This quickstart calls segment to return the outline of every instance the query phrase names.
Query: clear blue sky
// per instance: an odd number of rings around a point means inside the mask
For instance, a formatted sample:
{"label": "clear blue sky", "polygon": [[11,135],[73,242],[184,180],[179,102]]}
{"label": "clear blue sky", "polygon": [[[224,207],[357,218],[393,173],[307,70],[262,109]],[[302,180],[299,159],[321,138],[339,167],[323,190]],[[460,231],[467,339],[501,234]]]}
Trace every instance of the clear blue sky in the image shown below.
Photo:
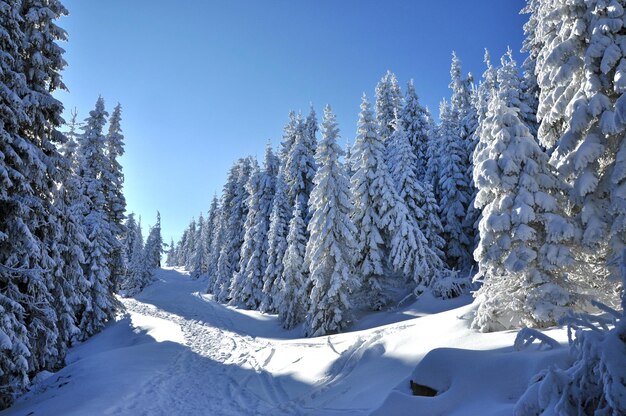
{"label": "clear blue sky", "polygon": [[70,92],[57,94],[68,110],[76,107],[82,120],[92,108],[101,93],[110,111],[117,102],[122,103],[126,153],[122,160],[128,209],[143,217],[144,226],[154,223],[157,208],[161,212],[164,240],[179,237],[191,218],[207,210],[213,194],[220,191],[232,161],[249,153],[261,158],[268,139],[277,145],[290,108],[307,112],[312,101],[319,115],[327,102],[336,112],[344,141],[354,139],[361,94],[365,92],[373,98],[375,85],[388,68],[395,72],[403,86],[412,77],[422,102],[436,114],[440,99],[449,96],[448,86],[451,51],[455,50],[463,63],[463,72],[472,72],[477,79],[483,72],[483,50],[488,47],[495,62],[510,44],[520,62],[525,16],[519,16],[524,0],[462,0],[296,1],[228,0],[214,1],[110,0],[104,1],[64,0],[70,15],[59,22],[69,35],[69,42],[63,45],[68,66],[63,75]]}

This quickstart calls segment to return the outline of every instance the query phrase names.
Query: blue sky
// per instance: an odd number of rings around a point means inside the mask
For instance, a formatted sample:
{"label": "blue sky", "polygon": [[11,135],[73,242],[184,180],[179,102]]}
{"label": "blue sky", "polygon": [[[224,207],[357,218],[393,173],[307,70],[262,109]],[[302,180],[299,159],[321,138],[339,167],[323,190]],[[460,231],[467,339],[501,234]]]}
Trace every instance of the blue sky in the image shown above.
{"label": "blue sky", "polygon": [[157,208],[161,213],[164,239],[178,238],[192,217],[206,211],[214,193],[220,193],[228,168],[236,158],[250,154],[262,157],[267,140],[277,145],[290,109],[307,111],[311,102],[319,114],[328,102],[337,114],[343,140],[353,142],[361,95],[364,91],[373,99],[375,85],[388,68],[395,72],[403,86],[412,77],[421,101],[436,113],[440,99],[449,96],[448,86],[451,51],[455,49],[463,64],[463,71],[480,76],[485,68],[482,62],[485,47],[490,49],[494,62],[510,45],[521,62],[522,26],[527,17],[519,14],[524,0],[470,0],[291,1],[233,0],[211,1],[112,0],[102,1],[64,0],[70,14],[58,23],[69,33],[69,42],[64,44],[68,65],[63,76],[69,91],[57,94],[68,110],[76,107],[82,120],[92,108],[101,93],[110,111],[117,102],[122,103],[126,153],[122,160],[128,209],[142,216],[144,225],[154,224]]}

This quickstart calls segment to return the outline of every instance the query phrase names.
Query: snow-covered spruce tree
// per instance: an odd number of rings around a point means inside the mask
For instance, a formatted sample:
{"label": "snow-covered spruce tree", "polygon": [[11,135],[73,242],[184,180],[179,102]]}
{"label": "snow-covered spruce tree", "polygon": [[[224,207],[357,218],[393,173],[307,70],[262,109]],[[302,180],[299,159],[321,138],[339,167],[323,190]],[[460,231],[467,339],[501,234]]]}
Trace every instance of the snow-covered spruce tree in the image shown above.
{"label": "snow-covered spruce tree", "polygon": [[206,223],[206,233],[205,235],[206,239],[205,243],[206,267],[206,273],[209,278],[214,272],[214,266],[217,262],[213,263],[211,257],[216,240],[217,232],[219,228],[219,201],[216,194],[214,195],[211,202],[207,216]]}
{"label": "snow-covered spruce tree", "polygon": [[[518,401],[515,408],[515,415],[542,414],[593,415],[619,415],[626,414],[626,368],[626,303],[626,291],[622,291],[621,311],[615,311],[608,307],[601,307],[609,315],[613,315],[613,319],[609,319],[581,314],[569,316],[566,320],[570,331],[574,330],[575,338],[570,338],[570,351],[573,361],[569,368],[561,369],[552,366],[533,377],[527,390]],[[621,260],[622,276],[622,287],[626,287],[626,251],[623,251]]]}
{"label": "snow-covered spruce tree", "polygon": [[288,117],[289,120],[283,129],[283,133],[280,147],[278,156],[281,164],[281,168],[284,168],[286,165],[288,160],[288,156],[295,141],[296,132],[298,128],[302,123],[301,116],[297,115],[294,111],[290,111]]}
{"label": "snow-covered spruce tree", "polygon": [[236,162],[229,170],[226,182],[223,187],[221,198],[219,221],[209,261],[214,270],[209,276],[207,292],[213,294],[217,297],[226,283],[230,284],[230,277],[224,269],[226,265],[226,256],[222,260],[222,274],[220,275],[219,267],[221,252],[228,243],[226,237],[229,232],[228,228],[229,220],[231,214],[232,204],[236,191],[238,172],[238,165]]}
{"label": "snow-covered spruce tree", "polygon": [[[278,154],[279,164],[274,187],[275,193],[272,203],[267,237],[268,243],[268,252],[267,265],[263,274],[263,298],[258,308],[263,312],[277,312],[276,305],[277,294],[280,289],[279,284],[283,271],[283,261],[287,245],[286,239],[293,208],[290,198],[289,175],[287,174],[289,157],[296,138],[296,133],[300,122],[293,111],[289,113],[289,121],[284,128],[283,135]],[[309,133],[306,148],[311,148],[313,136]],[[311,125],[308,130],[311,131]]]}
{"label": "snow-covered spruce tree", "polygon": [[238,271],[234,273],[233,277],[230,283],[230,303],[234,305],[242,305],[252,309],[255,309],[260,301],[262,284],[260,257],[264,254],[261,251],[263,241],[257,239],[256,228],[257,221],[262,221],[260,213],[260,193],[261,171],[256,160],[253,160],[249,177],[245,185],[247,196],[245,203],[247,207],[247,214],[243,225],[244,229],[244,237],[240,253]]}
{"label": "snow-covered spruce tree", "polygon": [[109,120],[109,127],[106,139],[106,146],[110,167],[110,178],[108,178],[110,188],[107,200],[107,208],[111,221],[119,228],[116,233],[118,236],[123,234],[124,228],[122,224],[125,218],[126,201],[122,190],[124,178],[121,165],[118,160],[124,153],[124,138],[121,127],[121,105],[118,103],[114,109]]}
{"label": "snow-covered spruce tree", "polygon": [[106,139],[106,149],[109,162],[107,171],[102,173],[105,182],[106,202],[105,208],[107,213],[109,222],[112,223],[114,239],[112,242],[113,251],[111,255],[111,280],[116,288],[125,271],[126,265],[124,263],[123,250],[120,240],[126,231],[124,225],[126,202],[123,192],[123,188],[124,176],[122,171],[122,167],[118,160],[124,153],[124,138],[121,127],[121,105],[118,103],[114,109],[109,120],[109,127]]}
{"label": "snow-covered spruce tree", "polygon": [[[467,78],[462,78],[461,62],[453,51],[451,70],[451,82],[449,86],[452,91],[450,106],[451,115],[456,121],[458,126],[459,142],[465,148],[463,166],[463,171],[469,173],[469,180],[465,189],[457,188],[453,193],[457,191],[465,193],[466,206],[466,212],[461,221],[461,232],[467,237],[468,245],[464,248],[464,254],[454,266],[463,269],[473,265],[472,255],[477,239],[477,229],[480,212],[474,208],[473,201],[477,191],[471,176],[473,168],[473,155],[476,144],[475,132],[478,126],[477,114],[476,109],[472,104],[472,98],[475,93],[472,73],[468,74]],[[443,159],[449,161],[451,159]]]}
{"label": "snow-covered spruce tree", "polygon": [[[151,273],[156,269],[161,267],[161,258],[163,251],[163,242],[161,232],[161,221],[160,212],[157,210],[157,219],[155,225],[151,227],[144,247],[144,254],[146,262],[147,271]],[[197,236],[197,230],[196,232],[196,238]]]}
{"label": "snow-covered spruce tree", "polygon": [[429,118],[427,114],[427,110],[419,104],[419,99],[416,92],[413,80],[409,80],[404,98],[404,105],[400,112],[400,117],[402,121],[404,129],[416,158],[417,179],[424,183],[428,161],[428,143],[429,133],[433,127],[429,125]]}
{"label": "snow-covered spruce tree", "polygon": [[89,292],[84,306],[77,316],[81,333],[78,339],[84,339],[102,328],[107,320],[113,316],[116,306],[116,302],[113,296],[113,285],[110,279],[111,274],[110,263],[111,254],[113,249],[111,243],[114,239],[113,225],[109,222],[106,209],[105,185],[102,179],[102,172],[107,172],[109,161],[105,151],[106,141],[103,131],[108,113],[105,111],[103,98],[99,97],[96,103],[95,109],[90,112],[90,116],[85,120],[84,131],[80,138],[79,145],[79,174],[82,178],[83,192],[87,201],[87,205],[84,215],[83,222],[89,245],[85,251],[86,257],[84,272],[89,285]]}
{"label": "snow-covered spruce tree", "polygon": [[252,173],[247,185],[249,194],[248,201],[248,214],[245,225],[246,231],[241,253],[239,278],[243,283],[235,283],[237,293],[231,293],[231,297],[249,308],[258,309],[265,299],[266,295],[263,291],[264,282],[263,277],[268,265],[268,235],[273,202],[275,193],[276,179],[278,173],[279,159],[274,155],[271,145],[267,144],[263,169]]}
{"label": "snow-covered spruce tree", "polygon": [[52,290],[55,308],[57,312],[59,321],[57,325],[59,332],[58,342],[60,351],[65,351],[79,333],[76,323],[76,315],[85,301],[85,295],[88,291],[88,283],[84,276],[83,265],[85,260],[84,251],[89,244],[87,240],[83,226],[83,217],[87,202],[82,192],[82,186],[80,178],[77,174],[78,168],[76,121],[77,113],[73,112],[66,141],[60,149],[66,163],[61,168],[61,186],[57,187],[54,200],[54,205],[63,220],[59,222],[60,231],[57,243],[59,251],[59,261],[55,262],[54,269],[54,278],[55,284]]}
{"label": "snow-covered spruce tree", "polygon": [[304,135],[306,146],[312,153],[314,155],[315,155],[317,144],[317,140],[318,122],[316,113],[314,108],[312,104],[311,104],[309,113],[304,123]]}
{"label": "snow-covered spruce tree", "polygon": [[414,227],[408,221],[408,212],[404,203],[397,193],[389,170],[385,162],[385,146],[378,133],[378,129],[370,108],[370,103],[364,94],[362,101],[358,124],[356,141],[352,149],[355,173],[351,179],[351,190],[354,206],[352,213],[352,220],[358,231],[357,238],[357,253],[355,265],[363,280],[362,289],[367,295],[371,307],[378,310],[386,301],[381,279],[392,270],[406,272],[406,267],[410,268],[410,260],[412,256],[412,250],[416,248]]}
{"label": "snow-covered spruce tree", "polygon": [[149,283],[150,277],[144,254],[144,245],[142,231],[140,223],[135,220],[135,213],[130,213],[127,217],[125,224],[126,232],[125,236],[122,240],[122,244],[125,254],[127,267],[125,276],[120,283],[119,293],[125,296],[130,296],[134,295],[140,291]]}
{"label": "snow-covered spruce tree", "polygon": [[204,273],[206,273],[206,255],[205,246],[207,227],[202,213],[200,213],[195,232],[193,252],[191,263],[192,267],[190,271],[192,278],[199,278]]}
{"label": "snow-covered spruce tree", "polygon": [[345,148],[344,165],[348,178],[349,179],[353,176],[354,172],[353,168],[352,147],[350,143],[346,142]]}
{"label": "snow-covered spruce tree", "polygon": [[182,264],[187,271],[193,270],[193,262],[196,245],[197,228],[198,228],[196,219],[192,218],[187,230],[184,233],[181,247],[182,251]]}
{"label": "snow-covered spruce tree", "polygon": [[[529,127],[534,121],[534,116],[530,117],[530,113],[529,109],[520,98],[522,96],[521,87],[521,79],[510,49],[510,47],[507,52],[501,59],[502,66],[498,69],[492,65],[489,52],[485,49],[484,61],[487,67],[483,74],[482,79],[473,96],[474,105],[476,109],[479,126],[474,133],[473,137],[475,144],[474,152],[472,156],[472,166],[477,163],[477,155],[481,154],[487,143],[481,138],[482,134],[481,128],[484,124],[488,109],[488,105],[493,94],[498,94],[498,88],[501,78],[505,84],[501,90],[500,95],[507,105],[511,105],[520,109],[523,122]],[[477,192],[476,191],[470,203],[470,206],[477,210],[475,202]],[[478,232],[475,236],[475,241],[477,245],[480,237]]]}
{"label": "snow-covered spruce tree", "polygon": [[176,258],[176,246],[174,241],[173,238],[172,238],[167,251],[168,256],[167,257],[166,262],[166,266],[169,267],[173,267],[177,265]]}
{"label": "snow-covered spruce tree", "polygon": [[310,235],[306,248],[306,263],[309,267],[311,292],[302,294],[309,297],[309,305],[306,317],[305,332],[308,336],[318,336],[340,331],[350,323],[350,311],[352,307],[350,296],[361,282],[355,275],[354,261],[356,249],[356,229],[350,218],[351,204],[350,185],[344,167],[338,159],[344,154],[337,142],[339,135],[336,119],[329,105],[324,111],[324,120],[322,124],[322,138],[317,148],[316,159],[318,169],[314,178],[314,186],[310,200],[311,221],[308,226]]}
{"label": "snow-covered spruce tree", "polygon": [[[15,154],[2,153],[9,167],[8,180],[14,181],[10,186],[14,192],[19,186],[27,185],[14,194],[21,212],[15,217],[14,204],[3,205],[3,216],[8,215],[8,222],[18,219],[20,230],[10,230],[4,237],[15,250],[11,259],[0,259],[4,265],[33,270],[29,277],[21,276],[19,291],[27,295],[21,299],[15,298],[25,308],[23,317],[28,333],[30,354],[27,359],[30,373],[53,369],[63,362],[65,351],[58,348],[58,316],[55,309],[63,299],[53,299],[58,293],[49,293],[56,288],[53,275],[60,271],[55,268],[61,260],[58,243],[64,219],[54,203],[56,188],[61,180],[63,160],[57,148],[65,140],[59,128],[63,122],[61,116],[63,104],[52,96],[54,91],[65,88],[61,80],[60,72],[66,64],[62,57],[63,49],[56,43],[66,39],[66,34],[54,21],[68,13],[59,2],[22,1],[16,3],[3,1],[8,19],[2,22],[3,34],[10,49],[2,51],[7,64],[8,73],[5,94],[13,103],[8,105],[19,112],[9,115],[13,123],[22,111],[28,118],[22,118],[17,125],[17,136],[7,146],[7,150]],[[18,247],[21,242],[20,233],[27,233],[28,246]],[[16,73],[24,79],[18,83],[24,88],[17,89],[13,77]],[[26,176],[20,180],[14,176],[16,172]],[[63,305],[64,310],[70,306]]]}
{"label": "snow-covered spruce tree", "polygon": [[518,109],[495,95],[490,102],[488,113],[481,128],[484,148],[477,156],[474,176],[480,189],[475,203],[484,210],[480,225],[480,243],[474,254],[479,264],[479,277],[484,283],[476,295],[479,305],[472,326],[482,331],[499,330],[522,326],[543,327],[554,325],[569,309],[583,307],[584,295],[591,287],[578,287],[574,273],[586,273],[575,262],[571,247],[576,231],[567,218],[559,192],[561,185],[551,170],[547,158],[520,117]]}
{"label": "snow-covered spruce tree", "polygon": [[[609,274],[615,281],[619,273],[615,267],[610,266],[621,253],[626,233],[626,125],[626,85],[624,52],[621,48],[623,34],[624,2],[592,0],[586,2],[540,1],[536,7],[537,22],[542,38],[533,42],[537,53],[535,70],[540,91],[537,117],[540,121],[538,137],[541,143],[552,151],[551,161],[557,168],[559,173],[572,187],[570,196],[583,228],[582,243],[596,253],[594,261],[606,263],[606,270],[603,274]],[[606,298],[601,300],[612,304],[616,302],[615,295]]]}
{"label": "snow-covered spruce tree", "polygon": [[189,256],[188,253],[190,249],[194,246],[195,229],[196,225],[195,218],[192,218],[188,227],[184,230],[180,240],[177,245],[177,258],[179,266],[187,268],[189,263],[188,260]]}
{"label": "snow-covered spruce tree", "polygon": [[[311,191],[313,187],[313,179],[316,169],[314,155],[316,144],[313,128],[307,127],[299,116],[296,120],[294,135],[294,139],[287,154],[287,158],[284,164],[283,178],[287,187],[287,194],[289,206],[293,207],[291,214],[299,213],[302,217],[304,237],[305,241],[308,239],[307,225],[310,219],[310,214],[308,211],[308,202]],[[287,245],[286,250],[301,250],[297,257],[304,258],[304,246],[299,244],[299,240],[295,239],[291,240],[287,239]],[[293,278],[285,270],[280,278],[283,282]],[[304,279],[305,281],[309,271],[303,267],[301,272],[305,275]],[[313,112],[310,118],[310,124],[315,118]],[[287,145],[286,141],[283,141],[283,148]],[[291,248],[290,244],[297,244]]]}
{"label": "snow-covered spruce tree", "polygon": [[437,202],[441,200],[441,187],[440,180],[441,160],[443,155],[441,134],[444,129],[448,129],[449,125],[441,123],[437,125],[434,125],[428,137],[426,149],[427,149],[427,161],[424,182],[430,186]]}
{"label": "snow-covered spruce tree", "polygon": [[313,187],[313,178],[316,170],[316,166],[314,157],[315,147],[315,136],[311,137],[306,129],[304,123],[298,118],[295,130],[295,137],[287,156],[284,173],[288,191],[289,203],[295,206],[296,200],[303,208],[301,213],[304,217],[305,224],[308,224],[309,217],[308,210],[308,202],[309,196]]}
{"label": "snow-covered spruce tree", "polygon": [[[485,50],[483,62],[485,63],[486,68],[482,75],[482,77],[474,95],[472,96],[473,100],[473,104],[476,110],[478,123],[482,122],[486,116],[488,109],[489,102],[492,96],[492,93],[497,90],[498,85],[497,74],[497,68],[493,66],[489,52],[486,48]],[[476,131],[474,140],[478,146],[480,136]]]}
{"label": "snow-covered spruce tree", "polygon": [[290,222],[286,241],[287,247],[283,261],[283,272],[278,283],[279,290],[274,301],[280,318],[285,328],[290,329],[303,322],[309,304],[306,289],[308,274],[305,264],[305,254],[308,235],[304,219],[304,213],[307,209],[297,201]]}
{"label": "snow-covered spruce tree", "polygon": [[281,167],[276,178],[275,189],[275,195],[272,204],[272,210],[270,216],[270,224],[267,237],[268,243],[268,254],[267,265],[263,275],[263,298],[259,308],[263,312],[276,312],[278,306],[277,302],[281,288],[280,281],[283,275],[283,262],[287,248],[287,242],[288,228],[292,213],[287,193],[287,186],[285,182],[282,168]]}
{"label": "snow-covered spruce tree", "polygon": [[222,213],[220,203],[216,195],[214,195],[209,212],[207,220],[210,230],[210,244],[208,248],[207,261],[207,292],[212,293],[217,271],[217,264],[219,257],[219,253],[221,249],[223,238],[223,233],[224,229],[221,224]]}
{"label": "snow-covered spruce tree", "polygon": [[471,237],[466,234],[462,224],[467,214],[467,207],[471,197],[470,178],[467,173],[469,167],[467,162],[466,145],[460,140],[458,119],[448,103],[444,100],[441,104],[440,111],[440,125],[438,130],[439,160],[439,175],[440,205],[441,211],[440,216],[444,230],[443,238],[447,243],[445,250],[448,263],[452,267],[461,268],[465,267],[471,263],[468,251],[472,245]]}
{"label": "snow-covered spruce tree", "polygon": [[[394,123],[395,129],[388,141],[388,162],[391,167],[392,178],[399,196],[403,201],[406,207],[408,220],[415,236],[416,246],[410,253],[410,260],[406,265],[406,273],[420,285],[431,286],[433,279],[443,272],[445,268],[442,249],[445,243],[440,235],[442,227],[433,204],[434,197],[430,191],[430,187],[425,187],[417,177],[417,159],[400,119],[396,119]],[[428,214],[423,208],[429,209]],[[427,234],[432,240],[426,239]]]}
{"label": "snow-covered spruce tree", "polygon": [[512,55],[512,51],[509,47],[506,52],[501,58],[501,67],[497,69],[497,84],[498,86],[497,93],[507,106],[518,109],[518,114],[522,122],[530,129],[535,120],[535,116],[531,107],[527,104],[523,90],[523,80],[520,76],[519,69]]}
{"label": "snow-covered spruce tree", "polygon": [[244,225],[248,210],[246,205],[246,201],[248,196],[245,186],[249,178],[252,165],[252,158],[248,157],[249,158],[239,159],[229,174],[228,182],[225,188],[232,189],[232,196],[228,196],[223,205],[222,209],[226,214],[223,219],[225,226],[224,238],[218,261],[217,268],[216,283],[217,287],[214,291],[218,301],[225,302],[229,300],[231,279],[238,270],[241,247],[243,243],[245,230]]}
{"label": "snow-covered spruce tree", "polygon": [[399,113],[403,106],[403,99],[396,76],[389,69],[386,74],[381,79],[375,88],[376,102],[376,120],[378,124],[380,136],[384,143],[390,137],[394,130],[394,126],[393,122],[397,113]]}
{"label": "snow-covered spruce tree", "polygon": [[450,69],[451,80],[449,87],[452,91],[452,95],[450,101],[450,107],[452,115],[456,120],[459,129],[458,133],[462,143],[466,146],[467,150],[466,154],[468,159],[468,163],[471,163],[471,157],[476,143],[474,141],[472,136],[477,126],[477,116],[475,107],[472,104],[472,93],[474,89],[473,80],[473,76],[469,73],[466,79],[462,77],[461,62],[454,51],[452,55],[451,71]]}

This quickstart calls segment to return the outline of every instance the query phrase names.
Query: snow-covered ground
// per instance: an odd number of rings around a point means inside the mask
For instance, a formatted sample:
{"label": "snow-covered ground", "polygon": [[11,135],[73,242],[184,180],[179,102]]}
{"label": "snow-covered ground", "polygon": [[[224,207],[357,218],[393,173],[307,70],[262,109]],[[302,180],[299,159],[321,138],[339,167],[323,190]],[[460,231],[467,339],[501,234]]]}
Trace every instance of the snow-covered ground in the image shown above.
{"label": "snow-covered ground", "polygon": [[[567,347],[545,350],[533,348],[518,353],[512,347],[516,332],[481,334],[467,329],[473,308],[468,297],[446,301],[423,299],[398,310],[374,313],[361,318],[352,332],[310,339],[300,337],[300,330],[285,331],[274,316],[229,307],[213,302],[211,296],[203,294],[206,282],[191,279],[180,270],[166,269],[158,272],[157,281],[135,298],[122,300],[129,313],[86,342],[72,349],[64,369],[43,378],[11,408],[0,415],[296,415],[358,415],[374,413],[380,415],[509,415],[531,376],[544,367],[567,360]],[[409,379],[439,390],[437,397],[416,397],[411,394]],[[566,332],[558,329],[546,332],[565,345]]]}

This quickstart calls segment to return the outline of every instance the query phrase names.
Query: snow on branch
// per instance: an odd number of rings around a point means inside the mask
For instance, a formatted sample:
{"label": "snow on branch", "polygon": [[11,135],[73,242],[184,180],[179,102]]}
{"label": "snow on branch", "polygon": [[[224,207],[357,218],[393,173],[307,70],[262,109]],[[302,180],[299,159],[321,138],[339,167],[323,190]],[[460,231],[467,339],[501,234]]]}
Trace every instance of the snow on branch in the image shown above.
{"label": "snow on branch", "polygon": [[540,341],[539,345],[539,349],[541,349],[545,346],[546,348],[551,349],[558,348],[560,345],[556,340],[541,332],[535,329],[529,328],[522,328],[518,333],[514,342],[514,348],[518,351],[524,350],[531,346],[534,342],[536,340]]}

